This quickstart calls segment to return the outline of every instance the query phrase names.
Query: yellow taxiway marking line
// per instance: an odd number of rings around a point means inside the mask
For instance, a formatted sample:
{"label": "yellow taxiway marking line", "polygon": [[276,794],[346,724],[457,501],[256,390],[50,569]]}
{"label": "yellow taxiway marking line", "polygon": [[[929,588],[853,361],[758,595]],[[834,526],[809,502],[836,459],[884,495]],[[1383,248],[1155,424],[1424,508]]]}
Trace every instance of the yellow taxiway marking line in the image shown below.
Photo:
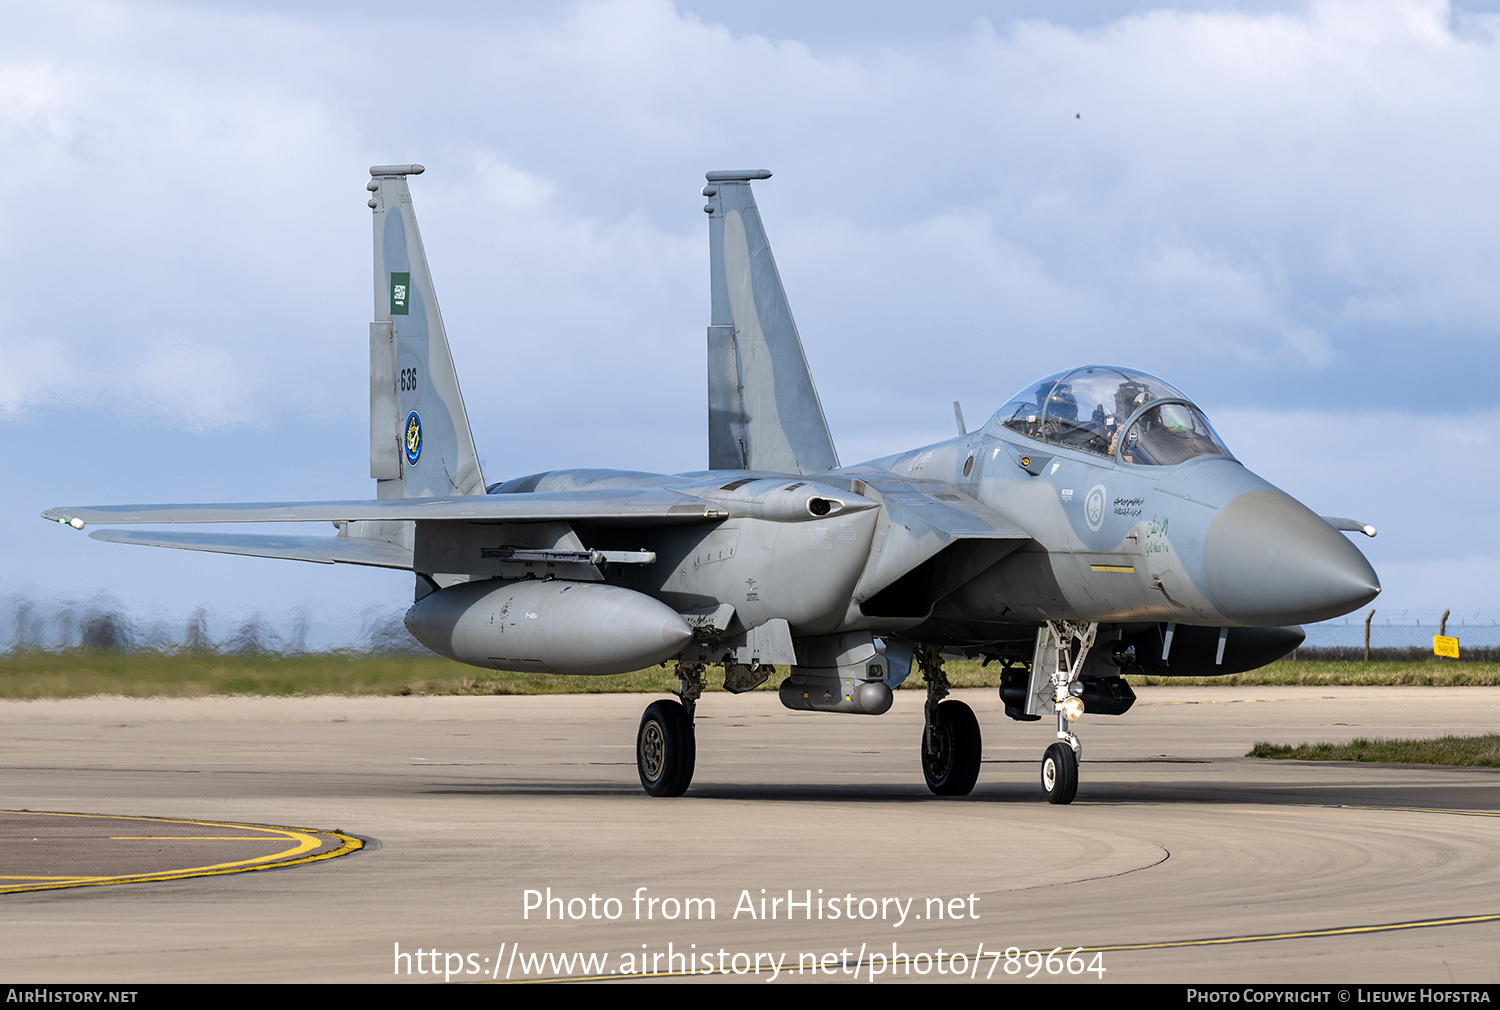
{"label": "yellow taxiway marking line", "polygon": [[[1500,811],[1490,811],[1437,808],[1420,808],[1393,806],[1341,804],[1311,804],[1307,806],[1331,809],[1341,809],[1403,812],[1481,817],[1500,817]],[[1436,768],[1458,768],[1479,766],[1448,766],[1432,765]]]}
{"label": "yellow taxiway marking line", "polygon": [[280,841],[284,839],[269,837],[258,837],[249,835],[239,836],[219,836],[203,835],[199,836],[151,835],[143,835],[139,836],[109,836],[110,840],[151,840],[156,841],[179,840],[213,840],[236,841]]}
{"label": "yellow taxiway marking line", "polygon": [[[283,867],[333,858],[362,849],[364,842],[352,836],[334,831],[315,832],[297,828],[175,818],[24,811],[0,811],[26,816],[71,817],[187,825],[196,827],[240,830],[261,833],[242,836],[110,836],[112,840],[185,840],[190,839],[277,842],[292,842],[290,846],[275,853],[239,860],[151,873],[88,877],[30,877],[0,876],[0,880],[34,880],[48,882],[28,885],[0,885],[0,894],[66,887],[170,880]],[[303,855],[322,846],[318,834],[337,839],[342,843],[338,847],[325,852]]]}
{"label": "yellow taxiway marking line", "polygon": [[1235,944],[1281,940],[1356,935],[1436,927],[1500,921],[1500,912],[1480,915],[1356,926],[1214,938],[1085,947],[1084,950],[1101,952],[1162,949]]}

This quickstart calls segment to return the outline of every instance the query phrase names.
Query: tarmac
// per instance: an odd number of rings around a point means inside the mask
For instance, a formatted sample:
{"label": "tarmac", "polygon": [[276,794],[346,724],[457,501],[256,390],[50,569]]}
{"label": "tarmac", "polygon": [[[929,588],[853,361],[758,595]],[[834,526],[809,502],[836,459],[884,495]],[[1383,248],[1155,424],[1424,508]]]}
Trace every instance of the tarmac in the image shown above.
{"label": "tarmac", "polygon": [[1125,717],[1088,716],[1076,726],[1084,746],[1078,799],[1069,807],[1046,804],[1037,779],[1052,727],[1008,721],[994,690],[954,692],[978,713],[986,759],[971,797],[936,798],[924,786],[918,756],[923,694],[899,691],[894,710],[880,718],[789,712],[769,693],[706,696],[698,705],[696,777],[685,797],[654,800],[639,789],[633,743],[646,696],[118,699],[0,703],[0,893],[0,979],[10,983],[533,981],[567,977],[779,984],[789,982],[1497,983],[1500,975],[1500,771],[1483,769],[1251,760],[1243,756],[1254,743],[1491,732],[1500,722],[1500,688],[1146,688]]}

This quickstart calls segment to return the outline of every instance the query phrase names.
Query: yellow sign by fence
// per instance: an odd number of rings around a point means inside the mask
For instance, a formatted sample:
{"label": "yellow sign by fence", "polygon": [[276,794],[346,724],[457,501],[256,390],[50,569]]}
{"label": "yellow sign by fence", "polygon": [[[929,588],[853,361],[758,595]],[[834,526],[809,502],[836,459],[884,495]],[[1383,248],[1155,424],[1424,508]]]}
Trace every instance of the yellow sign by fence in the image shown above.
{"label": "yellow sign by fence", "polygon": [[1459,640],[1455,637],[1435,635],[1433,639],[1433,651],[1436,656],[1459,659]]}

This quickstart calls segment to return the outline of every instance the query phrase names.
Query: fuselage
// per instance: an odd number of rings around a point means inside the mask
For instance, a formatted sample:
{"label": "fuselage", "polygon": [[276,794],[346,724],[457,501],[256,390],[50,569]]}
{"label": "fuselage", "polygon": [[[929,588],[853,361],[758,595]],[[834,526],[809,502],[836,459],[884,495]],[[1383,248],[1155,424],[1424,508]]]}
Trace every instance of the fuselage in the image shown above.
{"label": "fuselage", "polygon": [[[607,569],[605,580],[651,596],[682,612],[729,602],[743,628],[782,617],[795,635],[822,635],[851,630],[902,631],[946,644],[970,644],[1009,638],[1048,620],[1066,619],[1119,624],[1158,622],[1220,627],[1277,627],[1321,620],[1349,612],[1379,593],[1378,578],[1360,551],[1326,521],[1224,453],[1204,453],[1167,465],[1139,465],[1015,432],[999,414],[981,429],[947,441],[854,466],[811,475],[718,471],[668,475],[602,470],[555,470],[493,485],[491,494],[660,486],[724,505],[730,517],[715,525],[645,531],[602,528],[579,531],[590,547],[653,550],[656,564]],[[857,591],[890,542],[882,527],[893,520],[874,485],[949,486],[1025,532],[1003,556],[926,595],[906,594],[914,601],[873,608]],[[812,502],[829,503],[821,516]]]}

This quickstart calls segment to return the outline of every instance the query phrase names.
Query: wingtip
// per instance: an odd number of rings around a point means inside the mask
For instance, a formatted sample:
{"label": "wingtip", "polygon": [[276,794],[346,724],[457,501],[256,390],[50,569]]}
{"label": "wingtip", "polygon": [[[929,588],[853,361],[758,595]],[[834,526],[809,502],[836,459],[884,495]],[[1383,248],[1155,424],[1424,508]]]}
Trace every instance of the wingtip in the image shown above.
{"label": "wingtip", "polygon": [[85,525],[83,520],[75,516],[70,516],[64,509],[54,508],[43,512],[42,517],[47,520],[70,526],[75,529],[82,530]]}

